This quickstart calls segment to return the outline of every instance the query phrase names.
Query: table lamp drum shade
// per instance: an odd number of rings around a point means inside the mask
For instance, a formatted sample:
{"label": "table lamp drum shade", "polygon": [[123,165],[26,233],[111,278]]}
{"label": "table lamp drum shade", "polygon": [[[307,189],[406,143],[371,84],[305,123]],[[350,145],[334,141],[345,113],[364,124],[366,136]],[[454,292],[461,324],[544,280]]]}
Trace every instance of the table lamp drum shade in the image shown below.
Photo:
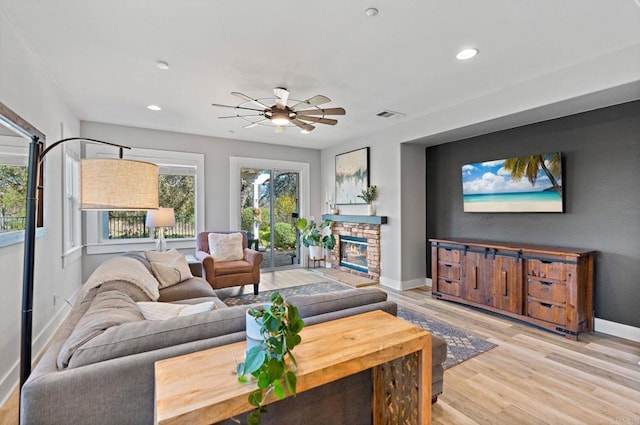
{"label": "table lamp drum shade", "polygon": [[176,223],[174,209],[172,208],[160,208],[156,210],[150,210],[147,212],[145,226],[148,227],[173,227]]}
{"label": "table lamp drum shade", "polygon": [[81,209],[86,210],[148,210],[158,208],[158,165],[146,162],[121,159],[83,159],[80,164],[80,189]]}

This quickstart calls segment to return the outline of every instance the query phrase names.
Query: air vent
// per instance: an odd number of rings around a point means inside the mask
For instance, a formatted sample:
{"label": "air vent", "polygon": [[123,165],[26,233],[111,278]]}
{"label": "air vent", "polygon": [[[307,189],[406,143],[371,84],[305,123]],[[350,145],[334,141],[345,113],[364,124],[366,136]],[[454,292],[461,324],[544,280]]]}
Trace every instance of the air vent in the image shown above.
{"label": "air vent", "polygon": [[398,112],[388,110],[384,110],[376,114],[378,117],[387,118],[396,118],[396,119],[404,117],[406,114]]}

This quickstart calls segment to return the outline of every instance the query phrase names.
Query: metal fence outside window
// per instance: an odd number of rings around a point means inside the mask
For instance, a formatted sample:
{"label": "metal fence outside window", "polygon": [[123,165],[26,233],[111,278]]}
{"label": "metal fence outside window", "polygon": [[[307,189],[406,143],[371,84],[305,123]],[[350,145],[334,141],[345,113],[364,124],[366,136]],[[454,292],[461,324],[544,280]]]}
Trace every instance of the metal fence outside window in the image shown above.
{"label": "metal fence outside window", "polygon": [[[109,239],[118,239],[149,238],[149,230],[145,225],[146,213],[136,214],[132,214],[129,212],[113,212],[109,212],[108,229]],[[176,215],[176,226],[172,227],[167,227],[163,230],[165,239],[195,237],[195,225],[193,217],[181,215]]]}
{"label": "metal fence outside window", "polygon": [[26,217],[22,216],[0,216],[0,233],[9,232],[13,231],[24,230],[26,226]]}

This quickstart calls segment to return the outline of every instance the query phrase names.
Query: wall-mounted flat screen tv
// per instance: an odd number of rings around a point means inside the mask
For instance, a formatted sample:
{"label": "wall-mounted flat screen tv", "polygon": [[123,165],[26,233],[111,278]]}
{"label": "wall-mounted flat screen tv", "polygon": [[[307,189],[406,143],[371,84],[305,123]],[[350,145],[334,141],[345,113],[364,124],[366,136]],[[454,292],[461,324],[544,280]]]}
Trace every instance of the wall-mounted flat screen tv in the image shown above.
{"label": "wall-mounted flat screen tv", "polygon": [[466,164],[462,166],[463,198],[464,212],[564,212],[562,177],[562,156],[560,152],[549,153]]}

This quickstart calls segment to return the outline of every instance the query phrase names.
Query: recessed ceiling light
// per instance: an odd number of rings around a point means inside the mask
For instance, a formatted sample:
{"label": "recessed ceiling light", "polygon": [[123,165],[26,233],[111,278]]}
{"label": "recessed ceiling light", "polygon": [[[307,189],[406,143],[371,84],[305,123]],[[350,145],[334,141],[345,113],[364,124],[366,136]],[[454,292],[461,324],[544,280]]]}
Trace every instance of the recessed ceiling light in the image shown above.
{"label": "recessed ceiling light", "polygon": [[158,69],[164,70],[168,70],[169,69],[169,65],[167,62],[163,61],[157,61],[156,65]]}
{"label": "recessed ceiling light", "polygon": [[365,12],[366,16],[370,17],[374,17],[377,16],[379,12],[378,9],[374,8],[369,8],[365,10]]}
{"label": "recessed ceiling light", "polygon": [[160,106],[156,105],[149,105],[148,104],[147,109],[154,111],[160,111],[162,108]]}
{"label": "recessed ceiling light", "polygon": [[456,56],[457,60],[466,60],[470,59],[474,57],[479,53],[478,49],[474,48],[467,48],[469,49],[464,49],[459,52]]}
{"label": "recessed ceiling light", "polygon": [[309,134],[310,132],[309,130],[303,129],[300,131],[302,134]]}

